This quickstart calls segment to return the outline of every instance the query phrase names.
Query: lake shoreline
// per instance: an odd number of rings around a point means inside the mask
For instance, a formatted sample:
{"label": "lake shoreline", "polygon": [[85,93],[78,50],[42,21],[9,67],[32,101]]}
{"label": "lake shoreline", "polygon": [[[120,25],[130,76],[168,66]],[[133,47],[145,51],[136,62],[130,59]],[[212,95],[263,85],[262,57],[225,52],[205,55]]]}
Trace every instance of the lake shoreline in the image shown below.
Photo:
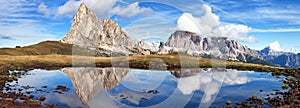
{"label": "lake shoreline", "polygon": [[[166,70],[179,70],[181,69],[217,68],[235,69],[243,71],[271,72],[272,72],[272,75],[277,75],[292,76],[299,78],[299,74],[300,70],[297,69],[283,68],[257,64],[253,64],[233,61],[217,60],[205,58],[196,57],[184,55],[150,55],[146,56],[142,55],[138,56],[120,57],[96,57],[82,56],[60,55],[48,55],[26,56],[12,56],[0,55],[0,66],[0,85],[2,89],[7,81],[7,82],[18,80],[16,76],[20,73],[11,73],[8,71],[27,71],[35,69],[46,69],[50,70],[63,68],[68,67],[94,67],[99,68],[110,67],[131,68],[135,69]],[[0,102],[4,105],[7,104],[9,105],[12,101],[6,100]],[[28,106],[32,105],[32,103],[21,103],[21,105]],[[54,105],[49,107],[55,107]],[[11,96],[7,98],[12,98]]]}
{"label": "lake shoreline", "polygon": [[[234,61],[216,60],[204,58],[188,56],[170,55],[158,55],[140,56],[118,57],[93,57],[81,56],[59,55],[50,55],[28,56],[3,56],[2,54],[0,61],[0,75],[9,75],[8,70],[27,70],[39,68],[42,69],[55,69],[67,67],[113,67],[130,68],[137,69],[172,70],[177,70],[191,68],[218,68],[235,69],[245,71],[270,72],[271,72],[275,75],[279,75],[292,76],[299,78],[300,76],[300,69],[283,68],[264,65],[239,62]],[[185,61],[180,62],[184,59]]]}
{"label": "lake shoreline", "polygon": [[[113,59],[105,57],[95,58],[95,64],[84,63],[80,64],[78,63],[74,66],[72,64],[72,56],[58,55],[47,55],[43,56],[29,56],[31,57],[25,56],[6,56],[4,57],[20,59],[14,62],[8,60],[4,62],[2,61],[0,66],[7,68],[1,70],[7,70],[5,74],[2,73],[2,77],[7,76],[8,77],[0,80],[4,80],[4,85],[6,81],[13,81],[18,79],[11,77],[19,75],[19,73],[9,73],[8,70],[15,71],[13,70],[24,71],[29,71],[33,69],[43,69],[54,70],[67,67],[92,67],[98,68],[113,67],[125,68],[138,69],[147,69],[168,70],[173,70],[188,69],[211,68],[213,67],[210,63],[209,59],[197,58],[191,58],[197,60],[204,62],[205,63],[197,66],[196,67],[193,63],[189,64],[183,64],[178,63],[178,59],[174,58],[175,56],[170,55],[166,56],[152,56],[152,58],[159,58],[161,59],[153,61],[146,58],[150,56],[143,56],[129,57],[129,61],[120,61],[110,62],[116,60],[121,60],[119,59]],[[255,64],[242,63],[240,62],[226,61],[226,67],[224,67],[224,64],[218,65],[222,68],[233,69],[244,71],[270,72],[272,72],[272,75],[277,76],[277,75],[292,76],[299,78],[295,73],[299,73],[297,69],[287,69],[275,67],[261,65]],[[270,100],[270,104],[276,106],[282,106],[284,101],[280,100],[273,103]],[[21,105],[27,106],[32,104],[29,99],[27,103],[22,103]],[[0,103],[4,102],[3,105],[12,103],[11,101],[7,102],[8,101],[2,101]],[[60,60],[50,60],[47,58],[55,58]],[[296,95],[300,92],[296,92],[292,95]],[[217,62],[223,62],[225,61],[219,60]],[[281,95],[286,93],[281,91]],[[247,107],[247,102],[244,102]],[[171,62],[175,62],[172,65]],[[293,80],[296,82],[299,80]],[[82,58],[87,58],[86,56]],[[289,83],[294,83],[293,81]],[[7,98],[12,98],[11,96]],[[275,98],[271,100],[276,100]],[[281,102],[281,104],[276,104]],[[262,100],[264,99],[259,99]]]}
{"label": "lake shoreline", "polygon": [[[227,106],[220,106],[220,108],[233,107],[237,106],[244,107],[252,107],[256,106],[257,107],[261,107],[264,105],[268,105],[278,107],[283,106],[287,106],[288,104],[284,102],[294,103],[291,105],[295,106],[299,100],[291,101],[291,98],[295,98],[296,96],[296,100],[299,93],[300,92],[294,92],[299,90],[299,80],[297,83],[297,80],[291,77],[287,77],[283,80],[279,80],[279,81],[289,85],[289,91],[285,91],[284,89],[279,89],[282,84],[278,85],[279,88],[275,89],[273,93],[266,95],[269,97],[257,97],[254,93],[253,96],[249,98],[245,98],[246,101],[241,100],[241,102],[237,101],[232,101],[235,102]],[[8,93],[0,93],[0,97],[7,96],[3,99],[6,101],[0,101],[1,105],[9,105],[14,102],[12,100],[10,99],[20,98],[22,97],[26,101],[22,103],[17,103],[18,101],[15,100],[16,105],[20,105],[29,106],[34,105],[36,106],[41,105],[41,107],[60,107],[53,104],[46,105],[44,104],[42,105],[40,100],[42,97],[37,96],[36,98],[34,95],[30,96],[30,95],[27,96],[21,93],[19,93],[15,94],[14,92],[10,92]],[[31,87],[36,89],[36,91],[30,91],[33,92],[39,92],[37,91],[43,89],[43,86],[46,88],[50,86],[46,84],[44,85],[36,86]],[[8,85],[6,84],[5,90],[9,89],[13,90],[14,89],[14,85]],[[76,69],[90,69],[94,70],[93,67],[87,67],[79,68],[73,67]],[[276,97],[278,96],[284,96],[284,98],[283,99],[279,98]],[[24,89],[27,88],[32,88],[30,87],[32,86],[25,86]],[[29,74],[28,75],[32,75],[39,76],[38,74]],[[259,92],[264,92],[264,90],[265,89],[256,89],[259,90],[263,90]],[[214,72],[215,71],[209,69],[205,71],[210,71]],[[224,104],[227,103],[225,99]],[[40,92],[47,92],[45,91],[39,91]],[[108,67],[104,69],[109,69],[109,67]],[[65,87],[67,91],[69,89]],[[61,70],[59,69],[53,69],[56,70]],[[23,75],[27,75],[27,74],[22,74],[23,77]],[[226,72],[229,74],[228,72],[232,72],[230,71]],[[26,72],[21,72],[24,73],[28,73]],[[265,74],[260,74],[263,75],[267,75]],[[19,84],[21,80],[19,80]],[[35,72],[39,73],[38,71]],[[36,69],[39,70],[41,69]],[[74,71],[77,72],[79,71]]]}

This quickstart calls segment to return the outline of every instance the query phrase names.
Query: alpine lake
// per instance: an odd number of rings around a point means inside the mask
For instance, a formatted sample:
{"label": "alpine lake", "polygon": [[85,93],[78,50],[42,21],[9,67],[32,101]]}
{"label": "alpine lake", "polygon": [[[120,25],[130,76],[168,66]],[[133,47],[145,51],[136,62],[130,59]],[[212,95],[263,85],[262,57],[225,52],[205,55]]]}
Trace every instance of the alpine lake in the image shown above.
{"label": "alpine lake", "polygon": [[[84,108],[88,107],[95,108],[111,108],[119,107],[123,108],[140,107],[166,108],[170,107],[179,108],[188,108],[219,107],[234,106],[238,105],[243,106],[244,104],[249,106],[254,104],[263,107],[274,107],[267,104],[258,104],[259,102],[263,103],[266,102],[265,98],[270,97],[275,97],[276,92],[289,90],[282,88],[283,82],[288,77],[282,76],[272,76],[272,74],[267,72],[241,71],[230,69],[193,69],[171,70],[146,70],[122,68],[116,68],[112,67],[108,68],[78,67],[71,67],[54,70],[48,70],[36,69],[25,72],[26,71],[17,71],[21,73],[17,81],[7,82],[1,93],[21,93],[25,96],[31,96],[32,100],[38,100],[42,106],[53,105],[57,107],[61,107]],[[257,102],[251,102],[251,98],[258,98]],[[26,100],[21,98],[16,100],[21,102]]]}

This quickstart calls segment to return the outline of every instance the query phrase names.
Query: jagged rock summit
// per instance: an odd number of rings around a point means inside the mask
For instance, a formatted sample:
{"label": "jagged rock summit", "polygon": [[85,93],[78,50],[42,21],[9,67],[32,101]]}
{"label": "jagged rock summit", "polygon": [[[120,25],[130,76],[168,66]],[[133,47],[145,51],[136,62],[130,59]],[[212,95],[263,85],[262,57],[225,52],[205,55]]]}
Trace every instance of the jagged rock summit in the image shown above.
{"label": "jagged rock summit", "polygon": [[186,31],[175,31],[169,38],[162,49],[174,51],[179,52],[183,52],[187,53],[191,55],[206,56],[214,56],[214,57],[222,59],[235,60],[246,62],[252,62],[255,60],[261,60],[262,62],[262,59],[256,51],[249,48],[240,44],[240,43],[234,40],[230,40],[229,38],[225,37],[208,37],[204,38],[194,33]]}
{"label": "jagged rock summit", "polygon": [[137,42],[131,39],[127,34],[128,33],[123,32],[120,26],[115,22],[108,18],[102,19],[104,20],[99,20],[97,16],[94,12],[87,8],[87,6],[83,3],[82,3],[79,8],[77,13],[75,16],[71,26],[70,30],[63,39],[60,40],[61,42],[76,45],[83,48],[87,48],[90,50],[94,50],[97,56],[109,56],[126,55],[138,53],[143,53],[142,49],[137,46]]}

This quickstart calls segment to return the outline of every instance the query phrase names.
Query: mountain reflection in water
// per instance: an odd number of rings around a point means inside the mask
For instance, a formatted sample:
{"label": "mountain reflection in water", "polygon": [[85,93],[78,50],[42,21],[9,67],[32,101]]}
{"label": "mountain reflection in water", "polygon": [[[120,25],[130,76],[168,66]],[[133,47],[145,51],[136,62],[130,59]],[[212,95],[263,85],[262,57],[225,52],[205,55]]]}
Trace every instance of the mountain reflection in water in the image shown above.
{"label": "mountain reflection in water", "polygon": [[[83,104],[87,104],[91,107],[109,106],[114,107],[171,107],[169,106],[184,107],[189,104],[195,107],[197,104],[201,107],[209,107],[215,100],[222,86],[241,85],[251,81],[251,79],[244,74],[252,72],[242,72],[235,70],[230,70],[221,71],[209,69],[204,70],[202,69],[192,69],[176,71],[162,71],[140,70],[134,70],[122,68],[65,68],[61,71],[66,74],[71,80],[75,89]],[[147,90],[156,90],[160,92],[156,94],[146,94]],[[196,97],[201,99],[193,99]]]}
{"label": "mountain reflection in water", "polygon": [[99,90],[111,90],[111,89],[119,84],[123,78],[127,76],[130,70],[129,69],[121,68],[85,68],[81,67],[83,68],[63,68],[62,71],[64,73],[70,78],[73,84],[73,86],[76,90],[76,92],[79,96],[82,102],[85,104],[91,99],[93,99],[99,92]]}
{"label": "mountain reflection in water", "polygon": [[[30,71],[13,82],[7,82],[6,86],[7,86],[11,89],[2,92],[21,92],[27,95],[33,95],[35,100],[45,96],[45,100],[41,102],[42,105],[53,104],[58,105],[58,107],[95,108],[137,107],[146,107],[150,108],[163,107],[175,107],[179,108],[186,107],[190,108],[199,107],[209,107],[226,106],[226,101],[229,100],[233,103],[244,101],[254,94],[261,98],[265,98],[267,94],[274,93],[276,92],[273,90],[280,90],[283,83],[281,80],[286,77],[275,77],[270,74],[272,73],[265,73],[249,71],[239,71],[230,69],[226,70],[202,69],[191,69],[163,71],[153,70],[146,70],[119,68],[112,67],[108,68],[76,67],[71,68],[65,68],[58,70],[47,70],[35,69]],[[66,88],[66,91],[57,91],[58,86]]]}

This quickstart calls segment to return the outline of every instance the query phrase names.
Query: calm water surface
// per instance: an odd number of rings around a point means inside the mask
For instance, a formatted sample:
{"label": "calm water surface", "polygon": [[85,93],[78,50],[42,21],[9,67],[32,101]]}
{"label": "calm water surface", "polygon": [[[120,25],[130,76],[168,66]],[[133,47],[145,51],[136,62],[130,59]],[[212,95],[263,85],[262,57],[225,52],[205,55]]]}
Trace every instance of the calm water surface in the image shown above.
{"label": "calm water surface", "polygon": [[[208,69],[203,70],[199,69],[192,69],[177,71],[166,71],[144,70],[117,68],[63,68],[65,69],[51,71],[35,69],[31,71],[26,75],[22,76],[18,82],[13,82],[9,84],[13,86],[15,92],[19,92],[18,88],[29,86],[34,88],[28,88],[21,91],[29,95],[34,95],[36,99],[43,96],[47,99],[41,104],[56,104],[60,107],[96,107],[94,108],[103,107],[174,107],[178,108],[189,107],[209,107],[224,106],[226,101],[229,100],[233,103],[243,101],[255,94],[263,98],[268,94],[274,92],[274,89],[281,89],[282,82],[279,81],[284,77],[275,77],[268,73],[264,73],[248,71],[241,71],[233,70],[219,71]],[[58,85],[65,86],[70,90],[59,93],[55,89]],[[42,86],[47,86],[47,88],[43,88]],[[263,89],[263,93],[259,91]]]}

